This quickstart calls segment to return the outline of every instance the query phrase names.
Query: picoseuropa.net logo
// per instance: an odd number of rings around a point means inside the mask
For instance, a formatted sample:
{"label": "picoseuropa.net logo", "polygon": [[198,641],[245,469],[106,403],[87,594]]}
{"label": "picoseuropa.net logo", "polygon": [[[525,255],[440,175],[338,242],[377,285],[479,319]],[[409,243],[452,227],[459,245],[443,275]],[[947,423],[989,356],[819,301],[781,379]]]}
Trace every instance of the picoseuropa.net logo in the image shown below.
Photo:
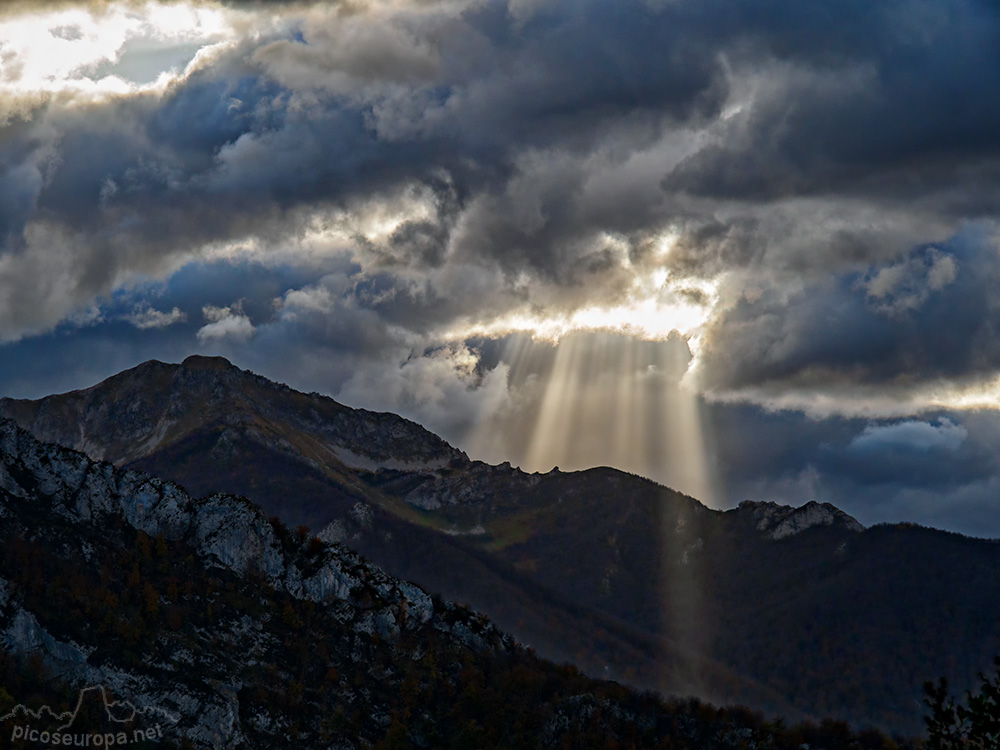
{"label": "picoseuropa.net logo", "polygon": [[74,710],[56,714],[48,705],[35,710],[20,704],[0,718],[0,728],[10,740],[13,747],[73,747],[95,748],[118,747],[162,740],[166,728],[175,723],[177,718],[168,712],[158,708],[137,708],[128,701],[114,701],[102,685],[81,688]]}

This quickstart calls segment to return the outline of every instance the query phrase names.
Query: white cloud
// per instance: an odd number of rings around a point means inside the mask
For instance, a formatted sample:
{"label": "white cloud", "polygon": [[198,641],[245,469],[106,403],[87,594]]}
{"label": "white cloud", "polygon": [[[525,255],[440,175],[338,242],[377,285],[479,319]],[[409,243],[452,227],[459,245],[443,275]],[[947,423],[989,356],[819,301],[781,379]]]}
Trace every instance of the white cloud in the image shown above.
{"label": "white cloud", "polygon": [[205,318],[210,322],[197,331],[197,338],[202,342],[227,338],[243,341],[247,341],[255,335],[257,329],[243,312],[238,304],[231,307],[223,307],[205,306],[202,311]]}
{"label": "white cloud", "polygon": [[170,312],[164,312],[149,307],[137,308],[124,317],[130,323],[141,330],[165,328],[176,323],[185,321],[188,316],[175,306]]}
{"label": "white cloud", "polygon": [[294,317],[298,312],[331,313],[336,303],[329,289],[323,285],[317,286],[310,286],[295,290],[290,290],[285,294],[283,299],[278,302],[287,315]]}
{"label": "white cloud", "polygon": [[[171,48],[187,44],[186,56],[233,35],[238,14],[221,8],[202,6],[189,2],[133,4],[113,1],[100,9],[68,8],[39,13],[21,13],[5,19],[0,28],[0,46],[4,48],[3,74],[0,78],[0,91],[9,95],[36,92],[62,92],[100,98],[109,94],[127,94],[146,88],[164,87],[181,74],[179,66],[155,65],[165,52],[172,62]],[[146,86],[137,85],[130,77],[141,68],[152,83]],[[158,80],[156,73],[163,73],[162,80]]]}

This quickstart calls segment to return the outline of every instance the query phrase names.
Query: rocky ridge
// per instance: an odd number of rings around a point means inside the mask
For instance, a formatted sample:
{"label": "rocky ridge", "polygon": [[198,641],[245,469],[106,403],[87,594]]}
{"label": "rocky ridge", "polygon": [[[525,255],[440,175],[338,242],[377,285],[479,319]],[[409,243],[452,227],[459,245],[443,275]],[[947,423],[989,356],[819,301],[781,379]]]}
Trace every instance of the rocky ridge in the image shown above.
{"label": "rocky ridge", "polygon": [[[479,616],[433,600],[419,586],[393,578],[342,546],[299,539],[266,519],[259,509],[243,498],[221,494],[193,500],[177,485],[133,471],[122,471],[57,445],[40,443],[8,420],[0,420],[0,524],[8,534],[15,530],[77,562],[97,564],[95,549],[109,539],[121,545],[134,533],[169,544],[182,544],[207,570],[216,569],[263,588],[321,608],[355,640],[355,657],[363,663],[373,642],[397,643],[404,634],[432,628],[463,649],[513,649],[515,643]],[[8,652],[40,655],[48,668],[73,684],[101,684],[139,704],[159,706],[178,714],[185,737],[209,747],[231,747],[274,735],[241,721],[238,694],[242,686],[233,676],[262,661],[277,642],[267,621],[236,613],[218,623],[210,639],[224,638],[232,650],[207,653],[195,646],[207,634],[195,633],[168,643],[147,644],[157,655],[146,668],[122,664],[99,643],[88,639],[86,626],[73,639],[42,623],[26,603],[18,585],[0,577],[0,643]],[[183,666],[204,660],[214,678],[192,682],[184,677]],[[164,670],[171,674],[167,681],[156,674]]]}
{"label": "rocky ridge", "polygon": [[836,525],[849,531],[856,532],[863,532],[866,528],[851,516],[830,503],[808,502],[798,507],[786,506],[771,502],[758,502],[746,500],[741,503],[735,511],[739,514],[750,514],[756,524],[756,529],[769,539],[778,540],[799,534],[811,528]]}
{"label": "rocky ridge", "polygon": [[392,603],[384,611],[366,615],[370,624],[383,638],[399,635],[400,621],[426,623],[433,613],[430,597],[415,585],[394,579],[341,545],[323,547],[321,559],[307,573],[285,553],[274,527],[253,504],[243,498],[222,494],[194,500],[175,484],[132,471],[120,472],[107,463],[95,464],[85,456],[51,444],[41,444],[7,419],[0,421],[0,490],[10,499],[30,501],[34,498],[47,498],[50,511],[71,521],[97,525],[120,516],[134,529],[153,537],[161,535],[168,541],[185,540],[208,562],[243,575],[252,568],[261,571],[269,584],[296,597],[317,602],[349,600],[351,592],[363,584],[374,588],[381,600]]}
{"label": "rocky ridge", "polygon": [[[123,466],[185,437],[193,429],[215,423],[223,444],[248,436],[271,445],[307,454],[318,467],[329,460],[350,468],[370,470],[381,469],[438,468],[468,457],[426,429],[397,415],[350,408],[319,394],[304,394],[237,367],[224,358],[193,355],[177,365],[151,360],[96,385],[41,401],[0,398],[0,416],[9,417],[43,441],[57,443]],[[302,435],[310,436],[306,444],[302,444]]]}

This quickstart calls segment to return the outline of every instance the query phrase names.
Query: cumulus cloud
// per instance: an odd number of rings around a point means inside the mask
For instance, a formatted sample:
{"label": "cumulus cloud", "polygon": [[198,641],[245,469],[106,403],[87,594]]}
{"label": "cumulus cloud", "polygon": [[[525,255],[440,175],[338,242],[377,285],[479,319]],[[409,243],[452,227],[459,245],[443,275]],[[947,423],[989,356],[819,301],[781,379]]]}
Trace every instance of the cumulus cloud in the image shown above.
{"label": "cumulus cloud", "polygon": [[[233,24],[227,45],[157,96],[123,96],[83,110],[54,105],[9,134],[10,153],[34,154],[11,185],[5,247],[40,256],[46,249],[26,240],[43,220],[83,253],[67,274],[80,299],[109,293],[129,273],[162,273],[223,243],[299,235],[307,212],[375,201],[406,184],[423,186],[436,196],[433,213],[398,226],[386,241],[358,243],[356,253],[418,273],[446,265],[452,280],[478,272],[511,303],[526,293],[557,314],[627,288],[627,277],[652,241],[670,226],[682,229],[671,268],[704,279],[735,272],[783,283],[775,274],[816,274],[895,258],[909,243],[941,238],[958,218],[990,211],[989,163],[958,146],[972,134],[977,153],[989,148],[995,106],[980,71],[996,52],[985,31],[996,26],[995,14],[975,2],[958,2],[959,12],[929,19],[922,5],[803,14],[796,4],[630,3],[614,8],[599,2],[448,2],[357,5],[351,14],[330,7],[275,4],[249,37]],[[924,301],[917,285],[878,297],[901,268],[887,266],[870,283],[872,302],[903,312]],[[983,102],[977,118],[930,119],[954,80],[962,80],[964,100]],[[444,273],[425,297],[425,311],[460,292]],[[44,330],[73,304],[36,319],[27,307],[16,330]],[[931,275],[913,276],[914,284],[944,284],[949,272],[947,254]],[[918,90],[906,85],[910,71],[930,72]],[[470,298],[450,315],[475,314],[475,298]],[[24,271],[18,280],[29,287],[44,283]],[[626,249],[624,256],[608,249],[607,237]],[[913,201],[913,173],[925,187]],[[239,4],[250,17],[261,4]]]}
{"label": "cumulus cloud", "polygon": [[143,330],[164,328],[186,320],[187,316],[178,307],[174,307],[168,312],[161,311],[151,307],[136,308],[124,318],[137,328]]}
{"label": "cumulus cloud", "polygon": [[[10,153],[39,154],[31,170],[46,169],[44,190],[40,180],[15,179],[22,210],[8,213],[8,249],[42,219],[95,259],[70,268],[71,282],[84,295],[107,294],[122,275],[170,267],[200,248],[250,235],[278,236],[298,231],[287,208],[366,200],[406,183],[423,183],[443,197],[436,216],[400,228],[389,247],[394,255],[422,266],[437,264],[453,249],[452,231],[461,223],[465,256],[511,268],[556,268],[553,251],[573,259],[557,246],[580,212],[558,212],[551,227],[539,226],[518,241],[522,259],[510,258],[502,242],[489,242],[490,220],[462,216],[469,205],[486,205],[514,171],[525,175],[514,189],[539,181],[548,156],[532,168],[521,155],[538,148],[589,148],[619,132],[628,140],[651,144],[661,117],[683,120],[718,106],[722,69],[694,47],[674,50],[690,65],[666,69],[644,55],[632,56],[633,34],[652,50],[676,35],[666,26],[641,24],[649,9],[628,7],[625,19],[598,6],[558,8],[577,28],[572,35],[526,24],[519,42],[504,35],[510,20],[504,8],[434,3],[345,14],[300,9],[264,28],[260,40],[244,39],[158,96],[122,96],[84,110],[56,106],[44,111],[6,141]],[[603,56],[626,55],[624,70],[612,58],[577,77],[572,62],[582,45]],[[623,99],[619,87],[634,76],[633,96]],[[19,281],[30,286],[42,283],[23,273]],[[582,233],[599,236],[601,229],[593,225]],[[26,252],[40,255],[45,249],[32,244]],[[556,91],[564,101],[554,108]]]}
{"label": "cumulus cloud", "polygon": [[255,335],[256,328],[247,316],[243,314],[240,305],[235,305],[231,307],[223,307],[205,306],[202,310],[205,319],[211,321],[197,331],[197,339],[203,343],[208,341],[227,339],[238,341],[247,341]]}
{"label": "cumulus cloud", "polygon": [[395,367],[376,366],[360,370],[347,381],[339,391],[338,398],[348,404],[383,409],[388,408],[396,413],[416,419],[431,429],[461,444],[478,425],[478,417],[489,418],[504,410],[510,398],[507,385],[508,366],[501,365],[482,375],[476,372],[478,357],[465,346],[457,345],[431,352],[428,356],[415,356]]}
{"label": "cumulus cloud", "polygon": [[957,275],[957,262],[953,256],[944,254],[932,247],[921,255],[913,255],[900,262],[879,268],[867,276],[862,283],[869,300],[875,308],[890,315],[900,315],[918,308],[935,292],[954,282]]}

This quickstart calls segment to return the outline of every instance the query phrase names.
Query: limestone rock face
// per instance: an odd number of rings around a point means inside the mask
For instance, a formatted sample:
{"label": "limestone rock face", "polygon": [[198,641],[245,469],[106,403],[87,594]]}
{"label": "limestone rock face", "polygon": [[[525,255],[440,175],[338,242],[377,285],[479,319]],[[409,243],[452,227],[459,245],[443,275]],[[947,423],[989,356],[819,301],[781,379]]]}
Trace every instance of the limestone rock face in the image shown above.
{"label": "limestone rock face", "polygon": [[[265,586],[256,596],[285,595],[321,608],[346,629],[341,635],[354,645],[352,656],[364,665],[372,648],[396,649],[402,635],[429,626],[459,649],[514,649],[514,641],[476,614],[433,599],[416,585],[394,578],[341,545],[293,533],[266,518],[260,509],[242,497],[220,494],[192,500],[179,485],[91,460],[73,450],[37,441],[10,421],[0,419],[0,521],[5,535],[43,541],[54,554],[78,561],[92,559],[102,550],[106,566],[137,532],[190,548],[206,577],[220,569],[233,580]],[[281,660],[280,623],[243,615],[222,615],[206,627],[188,627],[182,639],[151,642],[148,664],[127,666],[100,641],[79,643],[60,630],[60,625],[36,616],[16,584],[0,576],[0,645],[11,654],[38,654],[49,668],[71,684],[104,686],[136,704],[159,706],[174,712],[187,737],[201,747],[270,747],[276,738],[241,717],[240,693],[246,672]],[[95,628],[84,624],[81,633],[93,635]],[[208,677],[191,678],[189,670]],[[226,643],[221,650],[211,644]]]}
{"label": "limestone rock face", "polygon": [[756,523],[756,529],[767,537],[776,540],[792,536],[814,527],[838,525],[851,531],[860,532],[866,528],[855,519],[829,503],[809,502],[797,508],[778,504],[773,502],[762,502],[744,501],[739,505],[738,512],[750,514]]}

